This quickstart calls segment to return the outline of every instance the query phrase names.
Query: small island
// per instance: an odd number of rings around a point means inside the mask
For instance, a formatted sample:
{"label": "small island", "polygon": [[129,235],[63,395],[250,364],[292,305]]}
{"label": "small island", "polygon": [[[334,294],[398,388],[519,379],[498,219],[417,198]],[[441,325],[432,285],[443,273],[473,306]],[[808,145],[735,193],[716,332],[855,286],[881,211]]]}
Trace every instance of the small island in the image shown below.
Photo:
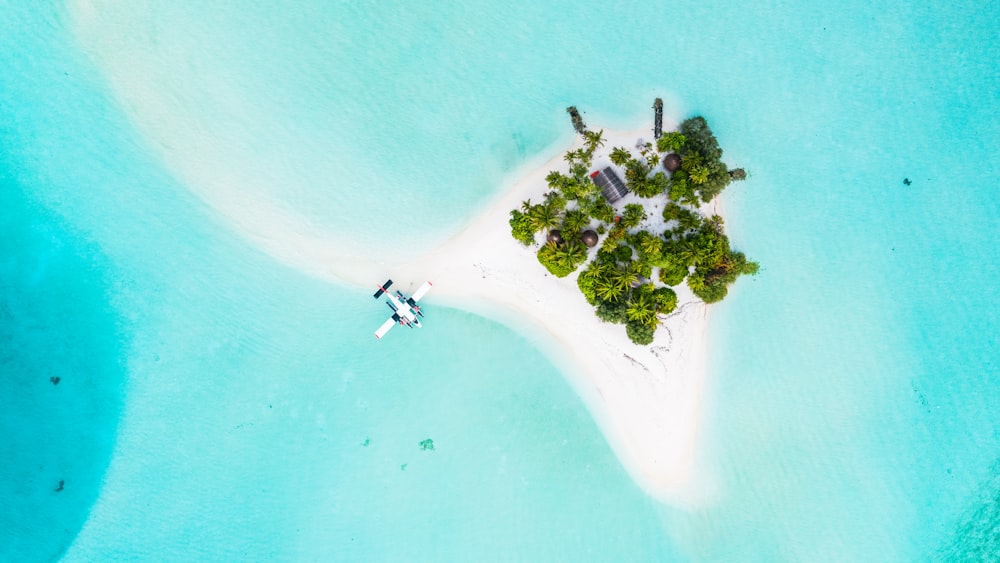
{"label": "small island", "polygon": [[[721,160],[723,152],[703,116],[683,120],[678,131],[662,133],[658,120],[653,142],[637,142],[634,151],[622,146],[605,149],[604,130],[588,131],[575,107],[570,108],[574,126],[583,139],[583,146],[565,153],[566,171],[551,170],[545,178],[549,189],[537,205],[526,199],[519,209],[510,210],[511,235],[525,246],[538,245],[537,260],[553,275],[565,278],[586,264],[575,281],[601,321],[624,324],[629,339],[637,345],[650,345],[662,317],[674,311],[678,301],[674,287],[684,283],[696,297],[709,304],[724,299],[729,287],[740,275],[757,273],[758,265],[730,247],[721,216],[709,213],[705,207],[734,180],[744,180],[747,174],[741,169],[730,170]],[[658,98],[653,107],[661,114],[662,103]]]}
{"label": "small island", "polygon": [[[664,126],[588,132],[582,121],[568,153],[564,138],[500,182],[502,189],[445,240],[416,256],[409,246],[397,244],[377,252],[316,228],[313,223],[267,201],[218,198],[211,201],[240,234],[279,261],[320,278],[366,288],[390,274],[401,280],[433,280],[435,290],[428,301],[435,306],[450,306],[494,319],[519,332],[545,354],[581,398],[626,469],[643,489],[658,499],[679,506],[696,506],[712,496],[711,474],[699,467],[703,396],[709,376],[707,361],[711,347],[707,331],[713,311],[706,303],[722,299],[731,280],[756,268],[730,249],[718,217],[726,214],[717,195],[730,181],[744,177],[740,170],[729,171],[721,162],[721,152],[703,119],[682,120],[664,111]],[[512,226],[527,225],[524,245],[511,241]],[[604,322],[588,309],[588,299],[599,314],[624,323]],[[655,322],[641,312],[645,300],[655,312]],[[419,339],[434,337],[434,331],[409,336]]]}

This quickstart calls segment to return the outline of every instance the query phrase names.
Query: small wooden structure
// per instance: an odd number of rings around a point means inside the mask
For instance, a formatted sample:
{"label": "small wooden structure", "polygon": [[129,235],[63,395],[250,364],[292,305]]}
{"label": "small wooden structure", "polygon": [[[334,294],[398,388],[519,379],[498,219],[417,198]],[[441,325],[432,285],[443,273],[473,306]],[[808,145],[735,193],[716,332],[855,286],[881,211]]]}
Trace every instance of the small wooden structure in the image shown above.
{"label": "small wooden structure", "polygon": [[558,245],[563,245],[564,240],[559,229],[551,229],[546,238],[547,242],[552,242]]}
{"label": "small wooden structure", "polygon": [[594,247],[598,242],[598,233],[593,230],[585,230],[580,236],[582,242],[588,247]]}
{"label": "small wooden structure", "polygon": [[628,194],[628,188],[611,166],[607,166],[602,170],[594,171],[590,176],[596,185],[602,189],[602,193],[605,199],[610,203],[614,203],[623,197]]}
{"label": "small wooden structure", "polygon": [[654,139],[659,139],[662,134],[663,101],[660,97],[655,98],[653,107],[654,111]]}

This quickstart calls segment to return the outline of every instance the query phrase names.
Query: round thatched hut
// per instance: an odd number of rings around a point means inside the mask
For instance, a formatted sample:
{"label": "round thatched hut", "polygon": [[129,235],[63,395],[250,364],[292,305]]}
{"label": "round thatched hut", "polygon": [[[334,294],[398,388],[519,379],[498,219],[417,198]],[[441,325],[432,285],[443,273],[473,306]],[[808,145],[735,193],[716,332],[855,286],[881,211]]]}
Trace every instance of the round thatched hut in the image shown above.
{"label": "round thatched hut", "polygon": [[676,153],[669,153],[664,157],[663,162],[663,166],[667,171],[672,173],[676,171],[680,168],[681,164],[681,157]]}
{"label": "round thatched hut", "polygon": [[547,242],[553,242],[558,245],[563,244],[564,240],[561,234],[561,231],[557,229],[553,229],[548,232],[547,238]]}
{"label": "round thatched hut", "polygon": [[593,230],[585,230],[581,235],[581,239],[584,244],[588,247],[594,247],[598,242],[598,234]]}

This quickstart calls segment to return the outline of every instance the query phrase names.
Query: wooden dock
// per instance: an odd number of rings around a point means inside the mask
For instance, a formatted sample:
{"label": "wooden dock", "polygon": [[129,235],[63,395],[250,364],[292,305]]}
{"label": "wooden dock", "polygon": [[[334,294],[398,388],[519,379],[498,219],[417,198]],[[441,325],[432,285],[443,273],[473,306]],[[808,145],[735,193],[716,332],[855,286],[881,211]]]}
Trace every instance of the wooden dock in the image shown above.
{"label": "wooden dock", "polygon": [[657,139],[662,135],[663,102],[661,98],[657,97],[654,101],[653,108],[655,113],[654,118],[654,138]]}

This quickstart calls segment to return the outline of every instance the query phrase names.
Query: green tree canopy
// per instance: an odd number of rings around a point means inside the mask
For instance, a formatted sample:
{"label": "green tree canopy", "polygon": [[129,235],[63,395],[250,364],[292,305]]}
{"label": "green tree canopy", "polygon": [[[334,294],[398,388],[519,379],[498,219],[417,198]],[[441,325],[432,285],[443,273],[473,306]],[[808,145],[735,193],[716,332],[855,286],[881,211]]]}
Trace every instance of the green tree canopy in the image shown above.
{"label": "green tree canopy", "polygon": [[626,313],[629,320],[638,322],[650,326],[655,326],[657,322],[657,304],[653,297],[651,286],[649,290],[644,290],[645,286],[631,292],[627,305]]}
{"label": "green tree canopy", "polygon": [[723,152],[704,118],[697,116],[684,121],[681,126],[680,131],[686,138],[686,142],[680,153],[682,157],[682,166],[691,182],[696,186],[694,191],[698,199],[707,203],[724,190],[732,180],[731,176],[726,166],[721,160]]}
{"label": "green tree canopy", "polygon": [[668,286],[676,286],[683,282],[689,271],[689,267],[679,262],[669,261],[660,267],[659,280]]}
{"label": "green tree canopy", "polygon": [[617,268],[608,273],[610,280],[613,285],[623,292],[630,290],[632,285],[638,281],[638,277],[637,273],[626,267],[624,268]]}
{"label": "green tree canopy", "polygon": [[598,301],[596,294],[596,283],[601,274],[600,270],[601,266],[595,261],[590,263],[580,274],[577,279],[578,286],[584,296],[591,305],[596,305]]}
{"label": "green tree canopy", "polygon": [[647,231],[640,231],[632,239],[630,243],[636,250],[639,254],[639,258],[644,262],[651,264],[658,262],[662,253],[663,239]]}
{"label": "green tree canopy", "polygon": [[[535,242],[538,232],[561,226],[563,238],[543,245],[537,252],[538,261],[555,276],[565,277],[587,262],[588,250],[578,236],[597,219],[596,231],[605,236],[592,261],[577,275],[577,285],[589,303],[595,307],[597,316],[606,322],[623,323],[630,339],[638,345],[651,344],[661,315],[669,314],[677,308],[677,295],[671,287],[686,282],[696,296],[709,303],[722,299],[738,276],[756,274],[760,266],[731,249],[720,216],[704,218],[697,208],[720,193],[730,182],[747,176],[742,169],[729,170],[721,160],[722,151],[703,117],[696,117],[683,121],[679,132],[664,133],[654,144],[638,146],[637,157],[621,146],[610,151],[611,162],[624,168],[624,178],[629,189],[638,196],[648,198],[670,195],[662,214],[669,227],[661,236],[642,230],[631,234],[647,217],[645,206],[635,203],[623,206],[620,219],[588,175],[595,152],[604,145],[603,131],[588,131],[580,126],[584,147],[564,153],[569,173],[554,171],[545,176],[550,190],[540,204],[523,201],[520,210],[511,210],[509,222],[513,237],[527,246]],[[671,174],[658,171],[663,151],[679,155],[680,168]]]}
{"label": "green tree canopy", "polygon": [[597,316],[606,322],[618,324],[624,324],[628,321],[627,311],[628,305],[623,301],[598,301],[596,309]]}
{"label": "green tree canopy", "polygon": [[652,295],[657,307],[657,312],[660,314],[668,314],[676,309],[677,301],[677,295],[670,287],[660,287],[653,290]]}
{"label": "green tree canopy", "polygon": [[534,243],[534,236],[537,231],[534,227],[530,218],[519,210],[512,210],[510,213],[511,217],[509,221],[513,237],[526,246]]}
{"label": "green tree canopy", "polygon": [[685,146],[686,138],[681,132],[669,132],[663,134],[657,141],[657,150],[662,153],[676,152]]}
{"label": "green tree canopy", "polygon": [[632,342],[638,345],[645,346],[653,343],[655,330],[654,328],[638,321],[628,321],[626,324],[626,333]]}
{"label": "green tree canopy", "polygon": [[527,217],[534,232],[553,228],[559,225],[560,219],[559,209],[555,206],[549,203],[533,205],[527,213]]}
{"label": "green tree canopy", "polygon": [[605,143],[603,134],[603,130],[595,132],[593,131],[587,131],[582,134],[585,140],[586,151],[591,154],[598,148],[603,147]]}
{"label": "green tree canopy", "polygon": [[596,197],[580,207],[591,217],[599,221],[606,223],[610,223],[614,222],[615,212],[614,208],[605,201],[603,197]]}
{"label": "green tree canopy", "polygon": [[587,255],[585,247],[577,241],[570,241],[561,246],[551,241],[542,246],[537,255],[539,262],[548,269],[550,273],[558,277],[564,277],[576,270],[579,265],[586,260]]}
{"label": "green tree canopy", "polygon": [[626,228],[634,228],[647,218],[644,206],[640,204],[632,203],[626,205],[623,210],[621,223]]}
{"label": "green tree canopy", "polygon": [[550,191],[545,194],[545,204],[553,207],[558,212],[559,212],[566,208],[567,200],[563,195],[556,191]]}
{"label": "green tree canopy", "polygon": [[565,185],[570,179],[570,178],[557,171],[551,171],[546,177],[546,181],[549,188],[553,190],[562,191]]}
{"label": "green tree canopy", "polygon": [[702,116],[697,116],[688,119],[681,123],[680,132],[685,138],[685,143],[683,147],[683,153],[694,151],[700,154],[708,161],[719,161],[722,157],[722,149],[720,148],[716,138],[709,127],[707,122]]}
{"label": "green tree canopy", "polygon": [[675,175],[671,183],[669,191],[670,199],[676,202],[682,203],[686,205],[697,205],[699,202],[699,197],[696,189],[696,185],[688,181],[686,174],[678,171]]}
{"label": "green tree canopy", "polygon": [[586,212],[581,209],[572,209],[565,212],[562,226],[564,231],[574,237],[591,223],[591,218]]}
{"label": "green tree canopy", "polygon": [[610,159],[612,163],[618,166],[624,166],[632,157],[628,150],[622,147],[615,147],[610,154]]}

